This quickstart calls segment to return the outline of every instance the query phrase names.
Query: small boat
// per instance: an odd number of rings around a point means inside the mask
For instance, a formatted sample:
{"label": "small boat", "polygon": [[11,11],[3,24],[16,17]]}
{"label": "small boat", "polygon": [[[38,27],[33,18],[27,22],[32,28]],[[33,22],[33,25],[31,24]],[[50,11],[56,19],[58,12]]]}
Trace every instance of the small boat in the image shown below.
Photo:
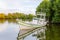
{"label": "small boat", "polygon": [[47,22],[43,22],[37,23],[37,20],[30,22],[23,21],[21,20],[17,20],[17,23],[24,26],[33,27],[38,27],[45,26]]}
{"label": "small boat", "polygon": [[35,15],[37,16],[35,21],[33,17],[33,21],[32,22],[28,22],[20,20],[17,20],[17,23],[21,25],[33,27],[38,27],[45,26],[47,23],[48,22],[44,20],[46,20],[45,16],[47,15],[44,13],[40,13],[40,12]]}

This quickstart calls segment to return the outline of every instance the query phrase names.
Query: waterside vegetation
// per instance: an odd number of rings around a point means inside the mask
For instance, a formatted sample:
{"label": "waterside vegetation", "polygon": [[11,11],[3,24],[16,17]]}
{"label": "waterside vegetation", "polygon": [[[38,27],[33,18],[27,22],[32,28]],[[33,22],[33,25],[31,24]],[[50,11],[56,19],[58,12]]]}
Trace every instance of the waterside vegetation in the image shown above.
{"label": "waterside vegetation", "polygon": [[55,23],[60,23],[60,0],[43,0],[38,6],[36,9],[36,12],[42,12],[46,13],[46,19],[49,21],[51,21]]}
{"label": "waterside vegetation", "polygon": [[15,13],[8,13],[7,15],[3,13],[0,13],[0,19],[18,19],[27,20],[25,19],[29,20],[28,19],[32,20],[34,16],[33,14],[27,14],[29,15],[22,13],[17,12]]}

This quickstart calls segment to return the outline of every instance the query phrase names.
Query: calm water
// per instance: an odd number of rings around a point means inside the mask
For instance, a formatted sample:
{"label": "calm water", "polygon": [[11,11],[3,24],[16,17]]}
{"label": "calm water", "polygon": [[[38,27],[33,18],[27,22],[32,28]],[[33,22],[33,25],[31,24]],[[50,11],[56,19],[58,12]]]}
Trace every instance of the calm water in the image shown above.
{"label": "calm water", "polygon": [[[16,22],[16,20],[7,20],[9,21],[5,20],[0,20],[0,40],[17,40],[18,35],[20,30],[19,26]],[[42,33],[38,32],[40,33],[35,32],[31,34],[24,38],[24,40],[60,40],[60,25],[58,25],[54,24],[56,25],[51,25],[51,27],[46,26],[47,30],[46,28],[46,31],[43,31]],[[46,33],[45,38],[41,39],[40,38],[45,36],[43,35],[45,32],[45,35]],[[39,31],[41,31],[40,29]],[[39,35],[40,35],[40,36],[39,37]],[[41,37],[41,35],[42,35],[42,36]]]}
{"label": "calm water", "polygon": [[8,21],[3,22],[5,23],[0,23],[0,40],[17,40],[17,36],[19,35],[17,35],[19,31],[19,25],[15,23],[11,22],[13,23],[8,23]]}

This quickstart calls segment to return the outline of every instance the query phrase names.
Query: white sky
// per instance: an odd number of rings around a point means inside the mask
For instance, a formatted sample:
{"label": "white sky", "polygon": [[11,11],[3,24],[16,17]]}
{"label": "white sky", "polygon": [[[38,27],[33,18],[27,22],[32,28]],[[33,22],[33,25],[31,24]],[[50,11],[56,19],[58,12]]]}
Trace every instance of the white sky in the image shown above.
{"label": "white sky", "polygon": [[17,12],[15,11],[26,13],[35,13],[36,8],[42,0],[0,0],[0,12],[3,12],[7,14],[9,12]]}

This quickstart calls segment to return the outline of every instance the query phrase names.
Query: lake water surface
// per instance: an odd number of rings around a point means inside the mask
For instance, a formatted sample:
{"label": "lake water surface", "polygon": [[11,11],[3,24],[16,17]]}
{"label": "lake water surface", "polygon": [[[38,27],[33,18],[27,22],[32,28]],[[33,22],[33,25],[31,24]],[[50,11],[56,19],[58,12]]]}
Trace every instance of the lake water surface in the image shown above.
{"label": "lake water surface", "polygon": [[[14,21],[10,22],[12,21],[5,21],[1,20],[0,23],[0,40],[19,40],[17,38],[20,30],[19,25]],[[45,27],[47,28],[45,32],[46,33],[45,37],[46,36],[45,38],[47,39],[41,39],[44,40],[60,40],[60,25],[51,25],[51,27],[47,27],[49,26]],[[32,33],[23,39],[26,40],[42,40],[38,38],[40,38],[40,36],[36,35],[37,36],[32,36],[37,32],[33,32],[35,33]],[[40,31],[40,30],[39,29],[39,31]],[[39,34],[39,33],[38,32],[38,34]]]}
{"label": "lake water surface", "polygon": [[0,40],[17,40],[17,38],[19,30],[19,25],[15,23],[8,23],[8,21],[3,22],[5,23],[0,23]]}

